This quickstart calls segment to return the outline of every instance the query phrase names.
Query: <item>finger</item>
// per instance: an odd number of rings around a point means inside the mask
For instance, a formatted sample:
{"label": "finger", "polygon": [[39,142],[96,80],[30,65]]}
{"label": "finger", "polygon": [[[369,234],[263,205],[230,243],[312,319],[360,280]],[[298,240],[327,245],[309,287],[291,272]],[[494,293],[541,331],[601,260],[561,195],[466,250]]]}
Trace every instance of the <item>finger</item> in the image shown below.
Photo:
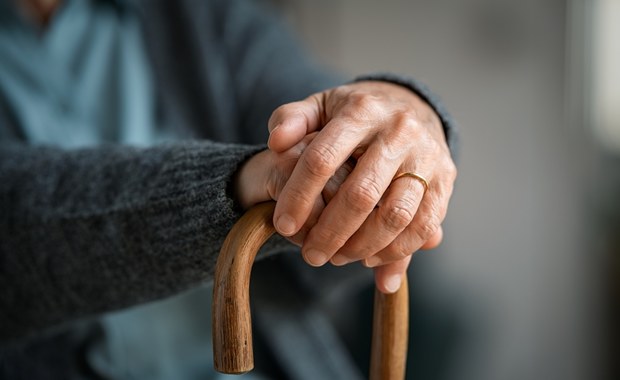
{"label": "finger", "polygon": [[316,199],[321,193],[327,182],[347,159],[353,150],[360,144],[365,135],[359,132],[360,127],[349,125],[342,125],[343,121],[335,119],[331,121],[325,127],[306,148],[299,159],[277,202],[274,214],[274,224],[278,233],[284,236],[293,236],[305,222]]}
{"label": "finger", "polygon": [[426,250],[434,249],[438,247],[441,243],[443,238],[443,230],[441,226],[440,226],[436,233],[426,242],[422,245],[421,249]]}
{"label": "finger", "polygon": [[310,214],[306,222],[299,231],[293,236],[286,238],[291,242],[300,247],[305,239],[306,235],[317,222],[319,217],[325,206],[322,196],[316,199]]}
{"label": "finger", "polygon": [[413,220],[424,193],[424,188],[420,182],[402,178],[391,183],[384,197],[365,222],[334,256],[330,262],[335,265],[343,265],[369,257],[388,246]]}
{"label": "finger", "polygon": [[377,289],[383,293],[388,294],[398,291],[402,283],[402,279],[406,272],[411,260],[411,255],[401,260],[375,268],[374,270],[375,274],[375,281]]}
{"label": "finger", "polygon": [[268,143],[268,147],[275,152],[282,152],[292,147],[304,138],[307,134],[320,129],[324,123],[321,116],[324,113],[322,100],[323,94],[315,94],[301,101],[289,103],[279,107],[273,112],[268,122],[268,128],[270,133]]}
{"label": "finger", "polygon": [[322,192],[322,196],[316,199],[314,206],[308,219],[297,234],[289,238],[290,241],[301,247],[306,235],[309,231],[316,223],[326,204],[330,201],[353,168],[352,164],[347,161],[343,164],[329,180]]}
{"label": "finger", "polygon": [[278,200],[283,189],[289,179],[291,174],[295,167],[302,153],[315,137],[317,133],[312,133],[307,135],[299,142],[288,150],[279,153],[275,153],[268,150],[267,152],[271,152],[272,162],[268,166],[272,168],[270,178],[267,186],[270,197],[274,200]]}
{"label": "finger", "polygon": [[321,194],[324,202],[326,204],[330,202],[336,194],[338,190],[352,171],[354,167],[353,159],[348,159],[342,166],[338,168],[336,172],[328,181]]}
{"label": "finger", "polygon": [[441,224],[445,217],[447,210],[447,199],[439,198],[437,194],[429,190],[425,195],[411,224],[388,246],[375,255],[364,260],[364,265],[371,267],[375,267],[400,260],[411,255],[420,248],[439,231]]}
{"label": "finger", "polygon": [[308,219],[304,225],[296,235],[289,239],[300,247],[310,229],[317,223],[319,217],[325,206],[335,195],[338,189],[352,170],[354,166],[348,161],[338,168],[335,174],[328,181],[321,194],[322,196],[316,199],[314,206]]}
{"label": "finger", "polygon": [[[316,132],[307,135],[298,143],[294,146],[286,151],[281,153],[272,153],[274,162],[270,166],[272,167],[271,174],[271,180],[268,186],[268,192],[273,200],[278,200],[282,191],[288,180],[299,158],[309,143],[313,140],[317,134]],[[301,246],[306,234],[316,222],[325,205],[323,199],[319,197],[314,204],[310,214],[306,223],[296,235],[287,238],[296,245]]]}
{"label": "finger", "polygon": [[305,258],[313,265],[321,265],[332,257],[360,227],[378,204],[400,164],[400,160],[387,156],[381,144],[372,144],[365,153],[361,156],[352,172],[322,213],[317,224],[309,233],[302,249]]}

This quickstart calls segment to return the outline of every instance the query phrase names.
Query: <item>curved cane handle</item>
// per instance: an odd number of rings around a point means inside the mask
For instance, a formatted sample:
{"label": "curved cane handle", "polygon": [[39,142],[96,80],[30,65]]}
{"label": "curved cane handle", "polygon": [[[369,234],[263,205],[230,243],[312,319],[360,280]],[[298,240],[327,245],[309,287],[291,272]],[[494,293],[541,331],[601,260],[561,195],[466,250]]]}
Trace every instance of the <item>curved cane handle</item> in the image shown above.
{"label": "curved cane handle", "polygon": [[[238,374],[247,372],[254,368],[252,344],[251,319],[249,297],[249,282],[251,270],[257,252],[264,243],[275,231],[272,221],[275,202],[266,202],[253,207],[235,224],[225,240],[217,262],[214,281],[214,291],[212,311],[214,362],[216,370],[224,373]],[[375,299],[370,377],[374,380],[404,380],[408,332],[408,286],[405,278],[399,291],[394,294],[385,295],[376,290]]]}
{"label": "curved cane handle", "polygon": [[220,251],[215,271],[214,282],[212,313],[212,325],[214,360],[215,367],[217,371],[230,374],[241,374],[249,371],[254,368],[253,356],[251,322],[249,295],[249,282],[251,270],[257,252],[264,243],[275,231],[272,220],[275,203],[271,202],[259,204],[248,210],[233,227],[227,236]]}

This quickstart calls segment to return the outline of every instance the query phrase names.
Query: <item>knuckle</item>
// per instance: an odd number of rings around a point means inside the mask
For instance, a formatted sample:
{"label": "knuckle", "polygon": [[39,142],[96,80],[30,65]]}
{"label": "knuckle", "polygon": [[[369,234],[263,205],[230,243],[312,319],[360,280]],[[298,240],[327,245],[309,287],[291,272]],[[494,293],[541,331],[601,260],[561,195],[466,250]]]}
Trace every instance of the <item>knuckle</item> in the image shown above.
{"label": "knuckle", "polygon": [[371,94],[365,93],[360,93],[355,96],[355,102],[357,106],[363,109],[373,109],[376,105],[377,101],[377,97]]}
{"label": "knuckle", "polygon": [[407,111],[396,114],[392,123],[391,132],[393,135],[395,140],[404,142],[410,144],[414,141],[420,140],[419,136],[421,132],[418,128],[419,122]]}
{"label": "knuckle", "polygon": [[418,223],[414,225],[414,234],[418,237],[421,242],[425,242],[435,234],[438,229],[440,225],[440,218],[433,212],[429,217]]}
{"label": "knuckle", "polygon": [[357,184],[344,193],[347,206],[352,210],[359,213],[370,210],[375,207],[381,197],[382,192],[378,184],[375,179],[367,178]]}
{"label": "knuckle", "polygon": [[[293,205],[297,205],[297,207],[310,205],[314,202],[308,195],[308,193],[302,189],[294,188],[292,187],[287,189],[286,196],[288,202]],[[277,198],[283,198],[281,196]],[[277,199],[280,200],[282,199]]]}
{"label": "knuckle", "polygon": [[414,213],[412,211],[414,207],[413,203],[404,199],[393,201],[389,206],[383,208],[386,210],[380,214],[384,225],[390,230],[395,231],[400,231],[410,224],[414,217]]}
{"label": "knuckle", "polygon": [[420,127],[420,123],[419,118],[415,110],[408,109],[398,113],[395,117],[396,117],[395,124],[400,128],[406,131],[414,131]]}
{"label": "knuckle", "polygon": [[360,117],[364,118],[368,118],[375,114],[379,107],[380,107],[379,100],[375,95],[369,93],[363,92],[354,92],[349,95],[348,100],[349,103],[352,107],[345,114],[352,118],[356,118]]}
{"label": "knuckle", "polygon": [[395,242],[386,248],[388,257],[387,256],[386,261],[396,261],[404,259],[413,254],[413,250],[401,243]]}
{"label": "knuckle", "polygon": [[332,146],[325,144],[311,144],[303,153],[302,157],[304,164],[312,177],[319,178],[328,178],[332,176],[334,172],[333,165],[336,161],[336,154],[335,150]]}
{"label": "knuckle", "polygon": [[413,137],[421,131],[420,124],[418,117],[414,110],[406,109],[402,110],[399,110],[393,113],[390,118],[390,123],[394,132],[407,136]]}
{"label": "knuckle", "polygon": [[[313,228],[312,233],[313,243],[324,250],[329,251],[334,251],[338,249],[343,246],[346,241],[348,240],[348,236],[340,229],[332,225],[318,224]],[[305,245],[308,242],[304,242]]]}

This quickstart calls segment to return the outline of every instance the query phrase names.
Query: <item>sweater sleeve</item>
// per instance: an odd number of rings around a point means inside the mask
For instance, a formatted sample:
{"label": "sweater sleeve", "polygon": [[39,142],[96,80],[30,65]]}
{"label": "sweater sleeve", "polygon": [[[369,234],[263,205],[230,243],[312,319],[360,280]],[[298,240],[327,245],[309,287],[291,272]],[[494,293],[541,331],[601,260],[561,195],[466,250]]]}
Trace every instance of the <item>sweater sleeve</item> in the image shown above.
{"label": "sweater sleeve", "polygon": [[[187,141],[145,149],[114,145],[70,151],[47,147],[0,144],[0,339],[16,338],[53,325],[85,316],[129,306],[174,294],[211,279],[218,250],[225,235],[239,214],[227,190],[230,180],[238,165],[261,148],[253,146],[196,141]],[[219,33],[212,43],[224,46],[226,65],[230,70],[235,101],[228,112],[240,118],[227,129],[238,130],[245,142],[265,142],[266,120],[276,107],[344,82],[339,78],[327,74],[306,55],[288,30],[270,13],[250,1],[240,0],[214,0],[211,17],[221,23],[213,27]],[[188,1],[187,11],[193,10],[197,3]],[[446,127],[443,110],[435,107]],[[216,62],[220,55],[205,55]],[[214,86],[219,94],[226,92],[220,87]],[[394,81],[399,78],[381,78]]]}
{"label": "sweater sleeve", "polygon": [[0,144],[0,339],[15,338],[45,327],[91,314],[116,309],[173,294],[211,279],[219,247],[228,230],[239,214],[227,190],[232,175],[240,163],[260,148],[250,146],[190,141],[144,149],[113,145],[81,150],[63,150],[55,148]]}
{"label": "sweater sleeve", "polygon": [[257,130],[262,133],[257,141],[266,141],[267,122],[272,112],[278,107],[289,102],[301,100],[314,93],[345,83],[344,77],[323,67],[311,56],[290,26],[286,24],[276,10],[259,1],[235,0],[214,0],[212,4],[214,13],[219,14],[218,20],[224,20],[221,26],[223,43],[226,59],[230,70],[238,107],[242,116],[240,126],[246,135],[255,135]]}

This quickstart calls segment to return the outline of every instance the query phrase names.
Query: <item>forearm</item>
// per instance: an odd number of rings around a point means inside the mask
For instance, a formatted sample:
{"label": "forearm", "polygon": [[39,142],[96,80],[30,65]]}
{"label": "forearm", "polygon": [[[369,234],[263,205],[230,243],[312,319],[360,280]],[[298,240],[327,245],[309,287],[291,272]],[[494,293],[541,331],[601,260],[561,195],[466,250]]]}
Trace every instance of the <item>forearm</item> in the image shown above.
{"label": "forearm", "polygon": [[238,165],[260,148],[248,146],[216,144],[207,142],[187,142],[146,149],[113,146],[76,151],[18,146],[0,147],[0,307],[0,339],[13,338],[53,324],[90,314],[114,309],[166,296],[211,279],[220,244],[229,228],[239,215],[228,187]]}

